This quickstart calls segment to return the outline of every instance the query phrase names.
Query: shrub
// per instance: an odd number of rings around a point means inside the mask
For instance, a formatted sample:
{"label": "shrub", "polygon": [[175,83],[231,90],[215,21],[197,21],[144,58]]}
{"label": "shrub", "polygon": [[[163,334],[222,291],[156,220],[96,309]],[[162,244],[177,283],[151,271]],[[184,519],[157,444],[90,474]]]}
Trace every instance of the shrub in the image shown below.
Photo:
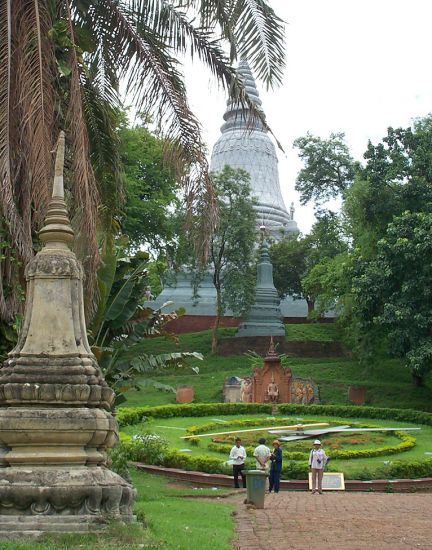
{"label": "shrub", "polygon": [[168,444],[166,440],[157,434],[147,433],[139,434],[133,437],[130,442],[120,445],[126,448],[130,460],[144,462],[148,464],[162,464],[168,452]]}
{"label": "shrub", "polygon": [[111,470],[112,470],[121,476],[127,481],[131,482],[131,478],[128,466],[128,462],[130,459],[129,451],[127,446],[120,444],[116,448],[108,450],[108,463]]}

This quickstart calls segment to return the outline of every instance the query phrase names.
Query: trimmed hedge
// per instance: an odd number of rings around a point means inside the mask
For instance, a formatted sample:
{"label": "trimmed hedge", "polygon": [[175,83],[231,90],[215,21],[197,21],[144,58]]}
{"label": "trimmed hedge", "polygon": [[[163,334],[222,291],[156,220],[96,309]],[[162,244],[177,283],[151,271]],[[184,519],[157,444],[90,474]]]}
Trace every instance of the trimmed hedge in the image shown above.
{"label": "trimmed hedge", "polygon": [[147,417],[158,418],[187,417],[197,417],[217,415],[250,414],[258,414],[256,413],[271,414],[272,409],[271,405],[255,403],[206,403],[204,404],[163,405],[165,406],[145,407],[119,408],[116,415],[120,426],[133,425],[145,421]]}
{"label": "trimmed hedge", "polygon": [[[142,422],[148,417],[157,418],[184,417],[243,414],[272,414],[272,405],[256,403],[205,403],[201,404],[167,405],[152,407],[142,407],[120,408],[117,413],[117,418],[120,426],[131,425]],[[409,409],[380,408],[361,406],[312,405],[282,404],[277,406],[280,414],[300,414],[334,416],[357,418],[372,418],[404,421],[432,426],[432,413],[423,412]]]}
{"label": "trimmed hedge", "polygon": [[432,426],[432,413],[418,411],[411,409],[377,408],[374,407],[362,406],[313,405],[283,404],[278,406],[279,413],[286,414],[304,414],[347,417],[356,418],[372,418],[396,421],[397,420]]}

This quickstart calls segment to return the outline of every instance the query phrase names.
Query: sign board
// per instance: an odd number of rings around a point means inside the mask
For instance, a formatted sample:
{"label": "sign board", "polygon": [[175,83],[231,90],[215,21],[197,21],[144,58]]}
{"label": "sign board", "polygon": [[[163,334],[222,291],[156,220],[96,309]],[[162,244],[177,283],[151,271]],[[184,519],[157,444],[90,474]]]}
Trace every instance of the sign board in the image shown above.
{"label": "sign board", "polygon": [[[323,478],[322,485],[323,490],[345,490],[344,475],[343,473],[324,472]],[[312,474],[313,473],[309,472],[309,489],[312,489]]]}

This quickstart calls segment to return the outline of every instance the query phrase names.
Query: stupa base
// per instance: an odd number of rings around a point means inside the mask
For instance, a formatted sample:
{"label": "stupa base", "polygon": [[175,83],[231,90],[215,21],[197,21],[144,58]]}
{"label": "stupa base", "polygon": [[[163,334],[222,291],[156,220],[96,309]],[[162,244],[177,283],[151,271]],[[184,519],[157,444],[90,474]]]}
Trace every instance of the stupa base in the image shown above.
{"label": "stupa base", "polygon": [[63,516],[30,516],[8,515],[6,516],[0,516],[0,540],[21,540],[25,537],[32,538],[38,537],[47,533],[74,533],[83,534],[100,531],[106,528],[107,524],[107,519],[87,515]]}
{"label": "stupa base", "polygon": [[134,519],[132,507],[136,492],[134,488],[117,474],[104,467],[48,467],[37,467],[11,467],[2,469],[0,483],[0,539],[9,532],[20,530],[30,534],[41,532],[87,532],[91,530],[103,529],[108,520],[118,520],[131,523]]}

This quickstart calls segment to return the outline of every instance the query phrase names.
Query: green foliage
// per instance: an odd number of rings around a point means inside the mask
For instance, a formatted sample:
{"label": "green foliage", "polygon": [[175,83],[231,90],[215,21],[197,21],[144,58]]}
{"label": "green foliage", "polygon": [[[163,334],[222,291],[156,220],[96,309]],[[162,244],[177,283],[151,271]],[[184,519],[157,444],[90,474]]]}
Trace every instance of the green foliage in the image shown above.
{"label": "green foliage", "polygon": [[210,268],[212,272],[214,284],[218,295],[218,314],[223,314],[227,308],[231,309],[234,315],[243,316],[248,310],[253,301],[253,292],[255,284],[253,266],[255,257],[256,225],[255,199],[252,198],[249,182],[250,178],[248,173],[242,170],[235,170],[226,165],[222,172],[212,175],[213,182],[218,200],[219,219],[217,229],[211,240],[210,247]]}
{"label": "green foliage", "polygon": [[379,469],[378,475],[383,479],[389,478],[404,479],[414,479],[424,477],[432,477],[432,458],[428,458],[420,461],[393,461],[389,464]]}
{"label": "green foliage", "polygon": [[216,351],[218,330],[220,318],[228,308],[238,317],[244,316],[250,308],[254,300],[255,272],[256,213],[254,206],[256,200],[252,197],[249,183],[250,177],[246,171],[225,166],[223,170],[212,175],[218,211],[218,221],[210,238],[208,260],[206,264],[198,263],[191,255],[193,244],[198,238],[197,234],[200,230],[200,220],[205,220],[208,216],[208,204],[201,200],[197,206],[197,215],[189,240],[184,240],[179,249],[177,262],[190,264],[194,285],[194,293],[198,297],[199,285],[206,274],[210,273],[216,292],[216,317],[213,330],[212,343],[212,352]]}
{"label": "green foliage", "polygon": [[152,249],[159,251],[165,250],[167,245],[174,238],[174,229],[171,212],[176,206],[178,202],[176,192],[178,185],[175,178],[174,169],[169,166],[164,159],[163,144],[162,140],[149,132],[144,123],[130,128],[123,123],[119,129],[120,149],[120,155],[125,175],[125,205],[120,219],[123,232],[129,236],[129,246],[136,250],[143,244],[150,245]]}
{"label": "green foliage", "polygon": [[[397,454],[401,452],[406,451],[414,447],[416,443],[416,438],[403,432],[395,432],[395,435],[401,439],[401,443],[395,445],[391,445],[355,450],[357,449],[341,450],[335,449],[330,452],[332,459],[346,459],[367,458],[379,456],[384,456],[392,454]],[[309,452],[287,451],[283,449],[283,459],[294,461],[307,461],[309,456]],[[211,443],[206,446],[209,450],[225,454],[229,453],[232,445],[223,443]],[[245,448],[248,455],[252,455],[255,447],[247,446]]]}
{"label": "green foliage", "polygon": [[166,440],[159,435],[148,432],[144,432],[133,436],[132,441],[121,443],[120,446],[127,447],[130,460],[144,462],[150,464],[163,464],[168,451],[168,444]]}
{"label": "green foliage", "polygon": [[430,343],[432,302],[429,291],[428,270],[432,257],[432,245],[430,241],[430,232],[432,225],[432,155],[430,149],[430,142],[432,138],[432,117],[416,121],[412,129],[388,129],[387,135],[378,146],[369,145],[366,155],[367,164],[359,173],[358,179],[348,194],[345,207],[353,234],[355,248],[352,254],[352,266],[349,272],[352,314],[354,331],[358,334],[358,348],[363,357],[368,358],[382,347],[386,351],[405,359],[416,383],[423,384],[425,376],[432,368],[432,348]]}
{"label": "green foliage", "polygon": [[115,472],[128,481],[131,481],[129,467],[128,463],[131,459],[131,454],[127,446],[120,444],[118,446],[108,451],[108,462],[109,468]]}
{"label": "green foliage", "polygon": [[297,176],[296,189],[300,194],[300,203],[305,204],[313,200],[319,203],[324,202],[341,194],[351,184],[354,174],[354,161],[345,142],[345,135],[341,133],[332,133],[328,139],[324,139],[309,134],[296,139],[292,145],[299,150],[298,154],[304,165]]}
{"label": "green foliage", "polygon": [[432,214],[406,212],[389,224],[385,237],[377,243],[377,257],[366,265],[359,259],[353,280],[353,291],[357,305],[357,313],[363,330],[370,331],[376,326],[385,330],[392,353],[407,359],[407,365],[415,377],[422,380],[427,372],[432,369],[432,347],[430,335],[431,328],[432,294],[428,291],[430,276],[430,266],[432,262]]}
{"label": "green foliage", "polygon": [[281,296],[291,295],[296,299],[306,299],[310,316],[318,298],[321,302],[319,312],[322,313],[334,306],[333,289],[326,286],[326,281],[333,283],[333,278],[328,276],[326,272],[337,257],[346,253],[347,245],[344,239],[341,222],[337,215],[329,211],[320,211],[317,215],[317,220],[308,236],[297,234],[287,236],[271,247],[270,254],[274,270],[274,283]]}
{"label": "green foliage", "polygon": [[[99,272],[100,299],[97,311],[90,329],[89,339],[94,353],[108,383],[116,393],[116,405],[126,400],[122,394],[132,388],[139,389],[138,376],[164,368],[189,366],[188,359],[202,359],[201,354],[194,352],[177,352],[154,355],[143,351],[140,345],[142,339],[165,334],[164,327],[168,322],[178,317],[178,312],[163,315],[160,310],[143,307],[147,277],[148,253],[138,252],[133,256],[124,255],[124,242],[121,238],[107,246],[110,241],[106,241],[104,260]],[[148,379],[142,384],[151,385],[162,390],[175,391],[172,387]],[[197,366],[192,368],[198,373]]]}

